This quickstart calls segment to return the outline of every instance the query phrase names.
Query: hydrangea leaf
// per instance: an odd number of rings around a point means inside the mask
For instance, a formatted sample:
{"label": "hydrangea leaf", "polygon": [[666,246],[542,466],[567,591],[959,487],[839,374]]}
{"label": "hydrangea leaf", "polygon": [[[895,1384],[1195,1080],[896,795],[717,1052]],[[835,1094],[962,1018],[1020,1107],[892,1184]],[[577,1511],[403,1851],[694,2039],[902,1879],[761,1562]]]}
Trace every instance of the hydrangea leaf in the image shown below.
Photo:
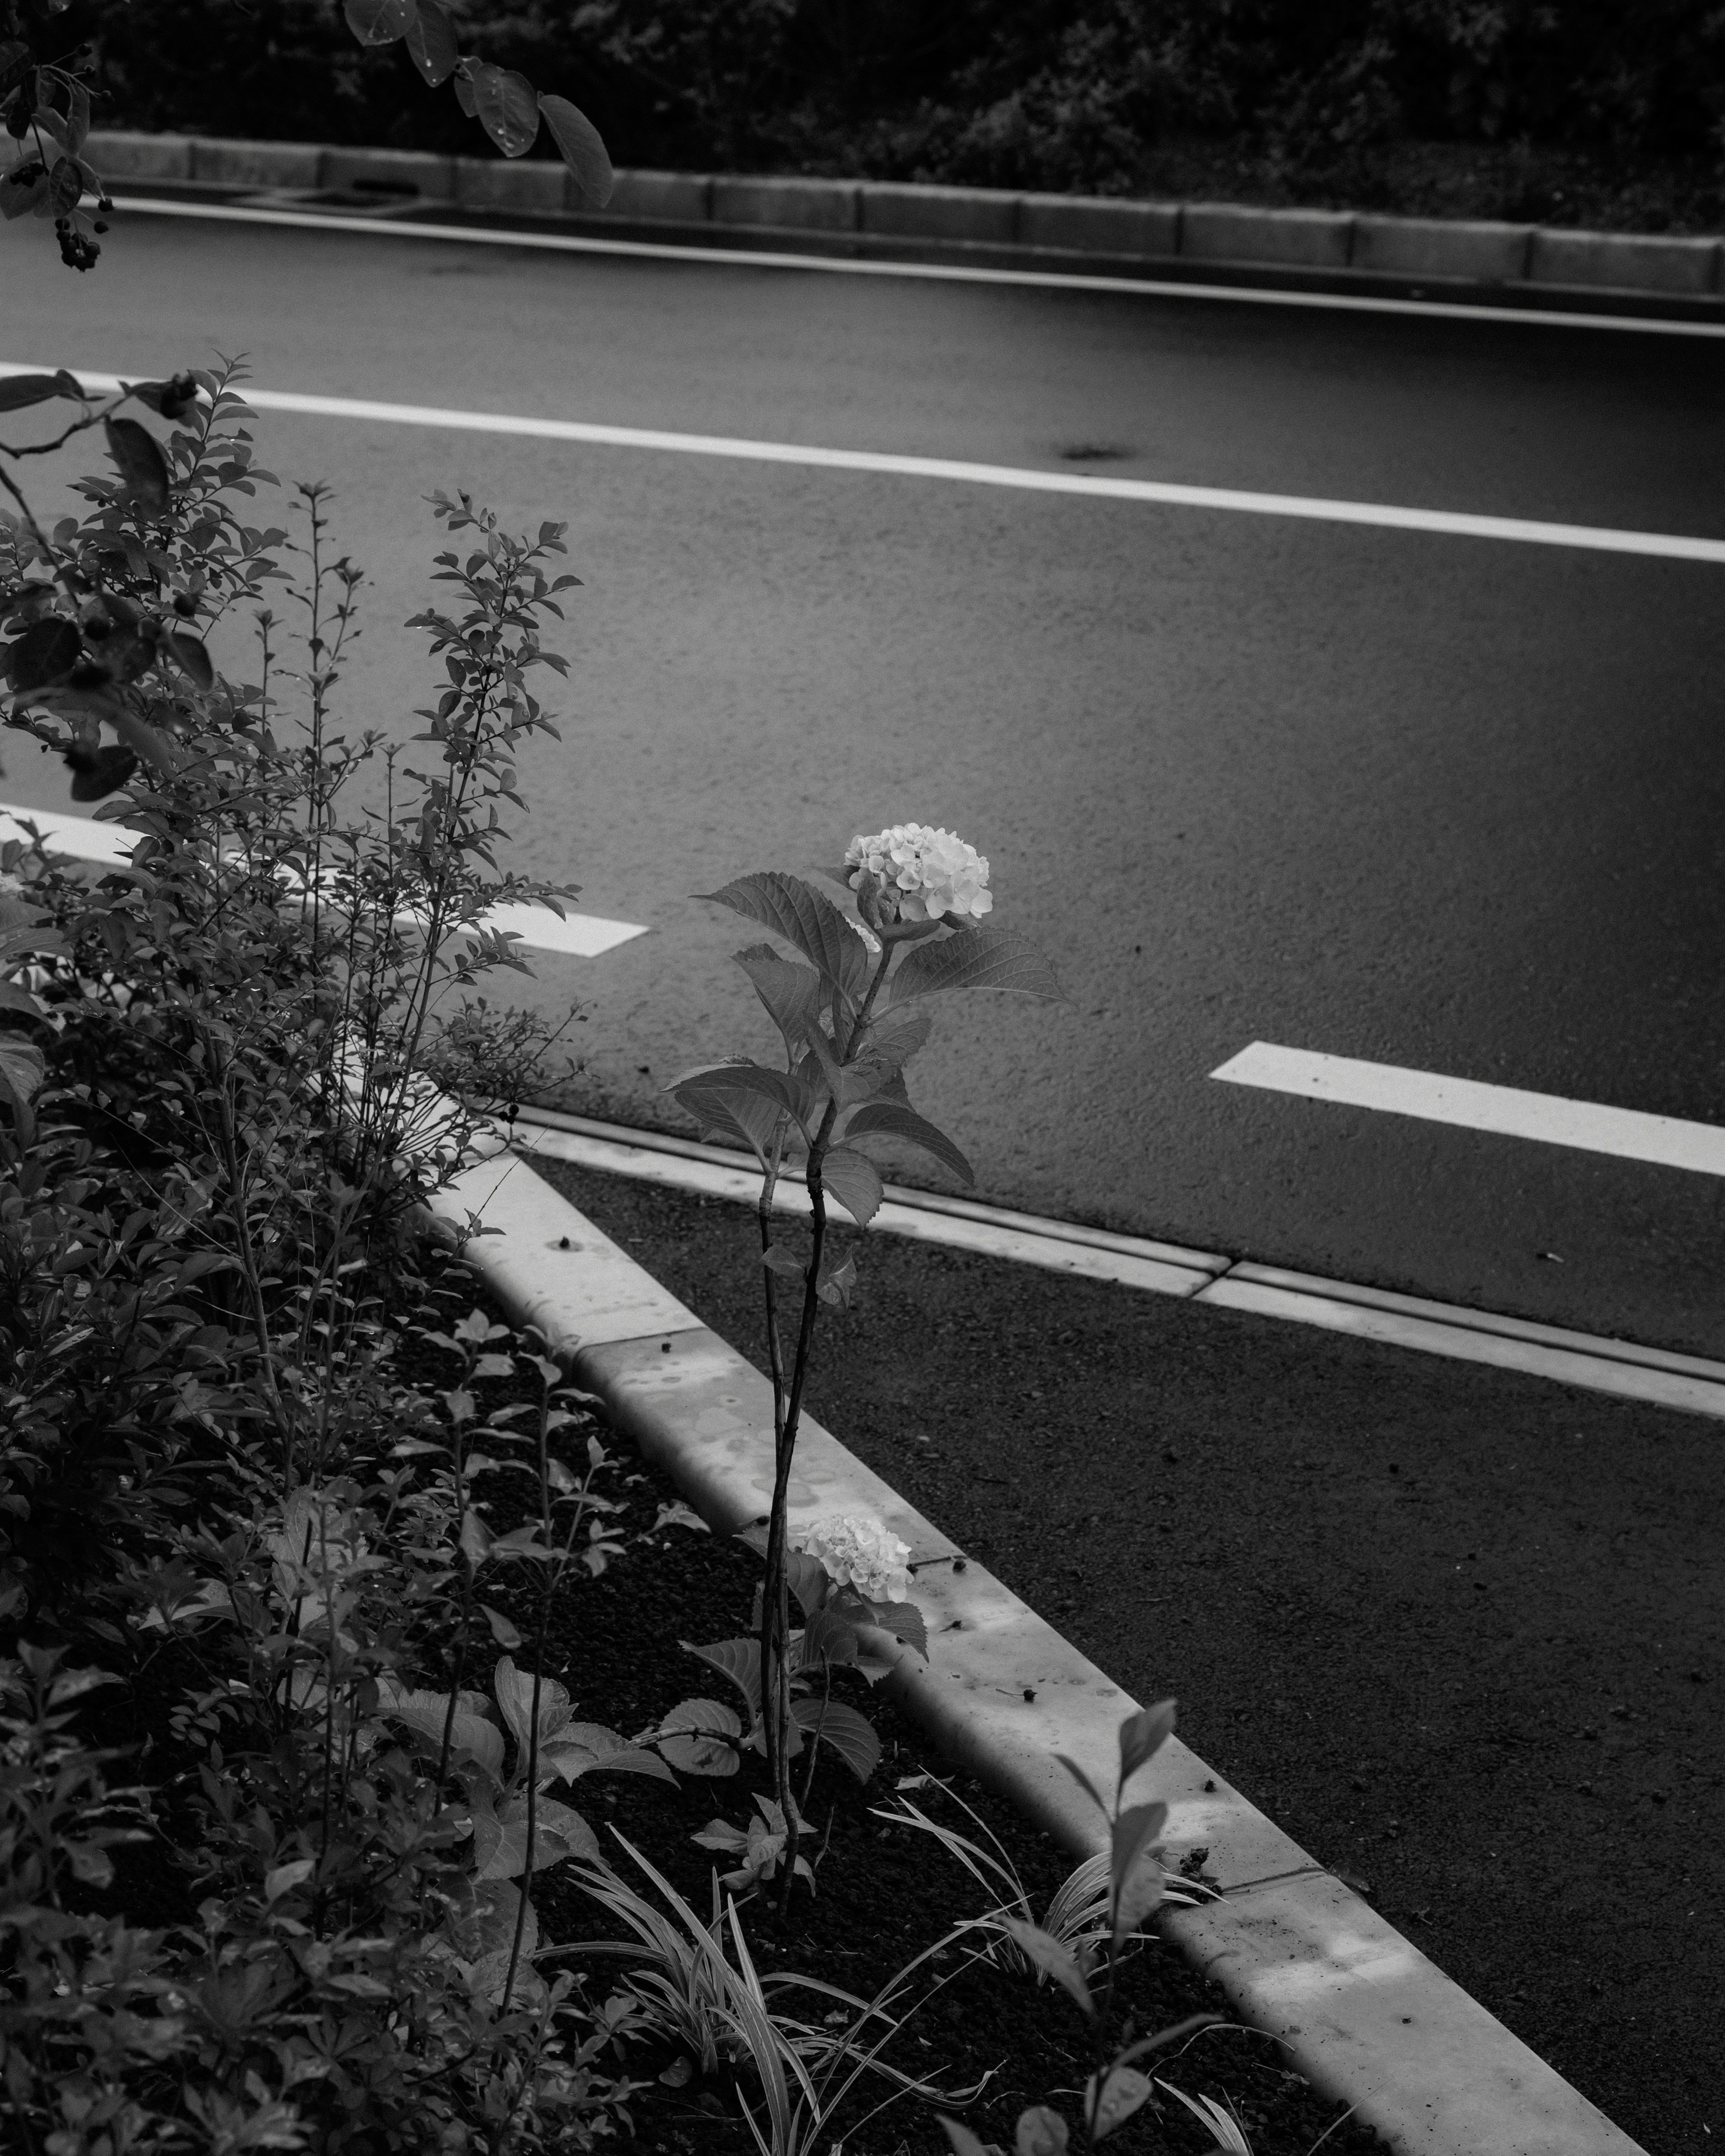
{"label": "hydrangea leaf", "polygon": [[793,1722],[809,1735],[829,1745],[860,1781],[867,1782],[882,1756],[880,1742],[871,1725],[860,1713],[842,1702],[829,1699],[803,1697],[792,1702],[791,1712]]}
{"label": "hydrangea leaf", "polygon": [[846,1142],[869,1135],[898,1140],[927,1153],[968,1183],[975,1184],[974,1168],[957,1145],[935,1126],[906,1106],[888,1101],[864,1104],[851,1117],[846,1127]]}
{"label": "hydrangea leaf", "polygon": [[859,1226],[865,1228],[878,1210],[886,1194],[880,1173],[866,1156],[845,1145],[831,1147],[821,1165],[822,1181],[826,1192],[848,1211]]}
{"label": "hydrangea leaf", "polygon": [[983,988],[1061,1001],[1067,1000],[1047,959],[1029,940],[1011,931],[986,926],[965,930],[937,942],[926,942],[913,948],[901,963],[891,983],[892,1001],[899,1005],[917,995],[962,988]]}
{"label": "hydrangea leaf", "polygon": [[713,892],[696,896],[719,903],[765,927],[793,945],[826,980],[854,1001],[860,1001],[865,990],[869,965],[867,950],[844,915],[824,895],[800,880],[775,870],[738,877]]}

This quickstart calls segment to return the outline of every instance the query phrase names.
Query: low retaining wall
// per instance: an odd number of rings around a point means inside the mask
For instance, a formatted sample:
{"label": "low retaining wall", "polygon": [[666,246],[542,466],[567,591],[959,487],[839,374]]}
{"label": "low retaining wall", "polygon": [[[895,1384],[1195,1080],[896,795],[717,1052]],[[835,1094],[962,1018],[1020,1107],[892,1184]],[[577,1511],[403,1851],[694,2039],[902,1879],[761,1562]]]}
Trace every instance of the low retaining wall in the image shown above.
{"label": "low retaining wall", "polygon": [[580,209],[566,167],[552,161],[457,157],[410,151],[95,131],[87,153],[105,179],[133,186],[151,182],[299,193],[361,190],[493,213],[578,218],[585,228],[661,225],[775,235],[865,248],[910,245],[1154,265],[1178,263],[1462,285],[1625,293],[1668,300],[1704,300],[1725,295],[1725,249],[1720,239],[1571,231],[1496,222],[1407,218],[1341,212],[1144,202],[859,181],[622,171],[605,212]]}

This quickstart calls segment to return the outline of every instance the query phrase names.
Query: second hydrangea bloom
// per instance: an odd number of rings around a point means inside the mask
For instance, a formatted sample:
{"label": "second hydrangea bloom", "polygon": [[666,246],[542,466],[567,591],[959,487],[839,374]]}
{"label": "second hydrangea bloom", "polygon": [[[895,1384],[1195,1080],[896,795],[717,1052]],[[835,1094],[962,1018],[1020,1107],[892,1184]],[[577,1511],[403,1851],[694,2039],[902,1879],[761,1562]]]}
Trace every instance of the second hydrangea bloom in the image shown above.
{"label": "second hydrangea bloom", "polygon": [[876,1520],[853,1516],[834,1516],[812,1524],[799,1538],[798,1547],[820,1563],[834,1585],[849,1585],[870,1603],[906,1602],[910,1596],[909,1546]]}

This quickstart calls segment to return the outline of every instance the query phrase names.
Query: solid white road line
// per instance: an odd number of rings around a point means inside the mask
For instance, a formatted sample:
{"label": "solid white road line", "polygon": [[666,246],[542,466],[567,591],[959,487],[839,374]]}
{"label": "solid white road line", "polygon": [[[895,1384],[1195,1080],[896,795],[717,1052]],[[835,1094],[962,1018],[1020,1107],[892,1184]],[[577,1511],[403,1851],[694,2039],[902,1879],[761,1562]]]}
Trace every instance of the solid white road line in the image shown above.
{"label": "solid white road line", "polygon": [[1524,326],[1708,338],[1725,337],[1725,324],[1533,307],[1523,308],[1356,294],[1336,294],[1142,278],[1106,274],[894,261],[524,231],[266,208],[129,196],[116,202],[116,211],[166,217],[267,225],[583,254],[646,258],[745,269],[764,269],[1120,294],[1134,296],[1515,324]]}
{"label": "solid white road line", "polygon": [[[1627,555],[1725,564],[1725,540],[1401,506],[1036,470],[900,454],[833,448],[254,388],[242,391],[248,403],[259,410],[765,463],[947,481],[1034,492],[1525,543]],[[119,376],[76,370],[85,388],[106,393],[120,387]],[[18,363],[0,362],[0,376],[44,370]]]}
{"label": "solid white road line", "polygon": [[[529,947],[587,957],[596,957],[649,931],[644,926],[567,911],[562,919],[547,909],[523,903],[495,907],[484,917],[484,926],[511,933]],[[50,848],[80,859],[110,865],[126,862],[140,834],[121,825],[0,803],[0,840],[24,836],[19,819],[29,819]]]}
{"label": "solid white road line", "polygon": [[1230,1082],[1715,1175],[1725,1175],[1725,1127],[1255,1041],[1209,1075]]}

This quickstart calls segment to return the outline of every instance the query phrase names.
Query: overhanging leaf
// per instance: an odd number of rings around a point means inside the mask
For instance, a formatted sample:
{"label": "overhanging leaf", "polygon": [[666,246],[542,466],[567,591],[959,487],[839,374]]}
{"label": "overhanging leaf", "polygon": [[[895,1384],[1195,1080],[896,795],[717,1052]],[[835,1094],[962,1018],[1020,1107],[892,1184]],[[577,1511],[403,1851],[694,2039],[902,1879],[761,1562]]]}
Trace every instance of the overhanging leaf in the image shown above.
{"label": "overhanging leaf", "polygon": [[614,187],[614,175],[609,156],[597,129],[575,105],[558,95],[542,95],[537,102],[542,115],[576,184],[578,207],[600,210],[608,203]]}
{"label": "overhanging leaf", "polygon": [[540,129],[539,102],[531,84],[519,74],[481,61],[464,63],[473,92],[476,115],[485,131],[506,158],[517,158],[531,149]]}
{"label": "overhanging leaf", "polygon": [[52,616],[37,622],[4,650],[6,670],[13,687],[19,692],[38,690],[66,676],[78,663],[83,648],[77,627],[62,616]]}
{"label": "overhanging leaf", "polygon": [[877,1169],[866,1156],[844,1145],[829,1149],[822,1164],[821,1173],[824,1190],[849,1212],[860,1227],[866,1227],[879,1209],[884,1197],[884,1185]]}
{"label": "overhanging leaf", "polygon": [[927,1656],[927,1624],[922,1611],[913,1604],[895,1602],[867,1604],[871,1620],[879,1628],[911,1648],[926,1660]]}
{"label": "overhanging leaf", "polygon": [[1066,999],[1048,961],[1032,942],[1014,932],[983,926],[963,931],[942,941],[921,944],[910,952],[891,981],[891,999],[896,1005],[921,994],[965,988],[983,988],[1057,1000]]}
{"label": "overhanging leaf", "polygon": [[908,1108],[890,1101],[865,1104],[851,1116],[845,1131],[847,1143],[867,1134],[898,1140],[927,1152],[970,1184],[976,1181],[973,1168],[957,1146],[935,1126]]}
{"label": "overhanging leaf", "polygon": [[880,1739],[868,1721],[855,1709],[838,1701],[804,1697],[792,1702],[792,1718],[803,1731],[830,1746],[860,1781],[866,1782],[880,1762],[881,1749]]}
{"label": "overhanging leaf", "polygon": [[100,747],[94,754],[75,760],[69,753],[66,760],[74,772],[69,792],[74,801],[86,802],[102,799],[127,783],[137,767],[138,759],[131,749],[119,743]]}
{"label": "overhanging leaf", "polygon": [[137,508],[146,515],[165,514],[169,504],[170,477],[166,459],[159,443],[140,422],[122,417],[105,418],[103,422],[110,452],[120,472],[123,488]]}
{"label": "overhanging leaf", "polygon": [[0,380],[0,412],[18,410],[64,394],[57,376],[44,373],[24,373]]}
{"label": "overhanging leaf", "polygon": [[350,28],[359,43],[368,47],[382,47],[406,35],[413,28],[417,13],[416,0],[344,0],[344,15]]}
{"label": "overhanging leaf", "polygon": [[836,906],[813,886],[781,872],[770,870],[736,879],[713,892],[696,896],[716,902],[762,925],[793,944],[830,983],[837,986],[853,1001],[860,1001],[866,988],[869,956],[860,939]]}
{"label": "overhanging leaf", "polygon": [[448,15],[436,0],[418,0],[414,22],[406,33],[407,49],[416,69],[430,87],[436,87],[453,74],[459,64],[459,49]]}

